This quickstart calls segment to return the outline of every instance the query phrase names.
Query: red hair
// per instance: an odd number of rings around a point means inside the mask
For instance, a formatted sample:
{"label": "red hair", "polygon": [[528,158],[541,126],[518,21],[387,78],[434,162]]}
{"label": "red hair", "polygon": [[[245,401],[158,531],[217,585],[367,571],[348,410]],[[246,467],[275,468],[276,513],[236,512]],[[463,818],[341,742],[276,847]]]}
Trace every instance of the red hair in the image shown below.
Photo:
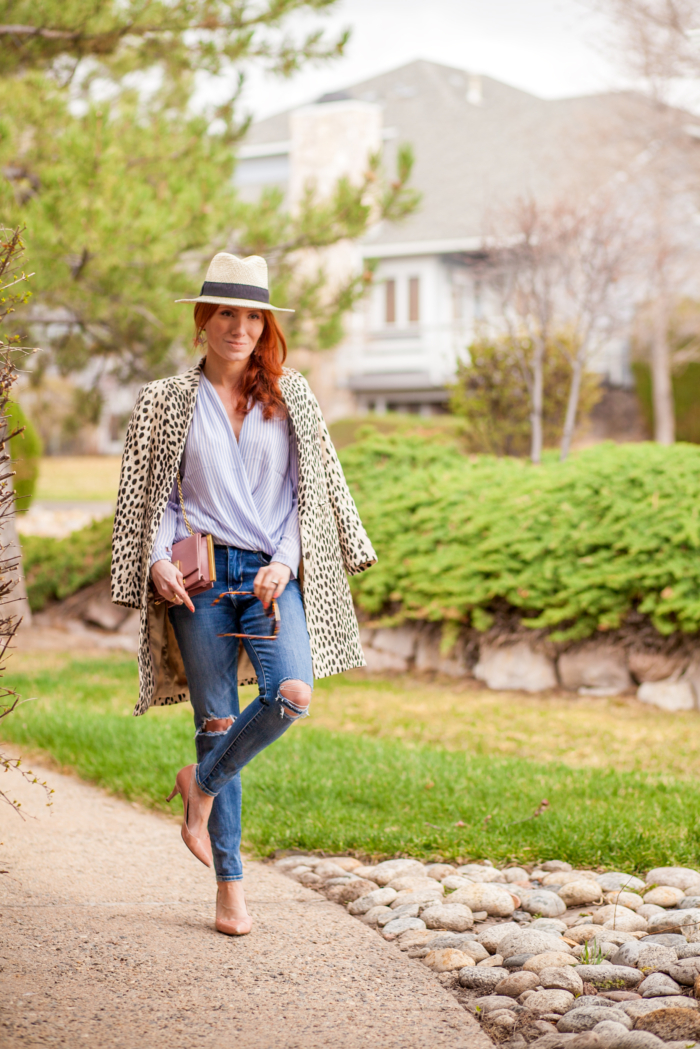
{"label": "red hair", "polygon": [[[285,337],[274,316],[270,310],[261,310],[264,321],[263,331],[249,360],[241,385],[237,411],[246,414],[251,400],[262,405],[264,419],[268,420],[281,413],[286,414],[287,409],[279,387],[279,380],[284,372],[282,366],[287,356],[287,347]],[[194,310],[195,334],[195,346],[199,345],[200,337],[206,325],[222,304],[204,303],[196,303]]]}

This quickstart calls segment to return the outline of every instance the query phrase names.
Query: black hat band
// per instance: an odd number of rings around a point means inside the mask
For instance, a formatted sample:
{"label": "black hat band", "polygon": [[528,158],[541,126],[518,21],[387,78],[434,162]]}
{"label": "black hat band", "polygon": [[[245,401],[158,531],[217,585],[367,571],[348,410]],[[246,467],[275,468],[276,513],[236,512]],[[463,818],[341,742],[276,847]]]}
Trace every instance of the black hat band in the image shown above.
{"label": "black hat band", "polygon": [[239,284],[204,281],[200,295],[205,296],[213,296],[227,298],[239,298],[257,301],[263,303],[269,303],[269,290],[258,286]]}

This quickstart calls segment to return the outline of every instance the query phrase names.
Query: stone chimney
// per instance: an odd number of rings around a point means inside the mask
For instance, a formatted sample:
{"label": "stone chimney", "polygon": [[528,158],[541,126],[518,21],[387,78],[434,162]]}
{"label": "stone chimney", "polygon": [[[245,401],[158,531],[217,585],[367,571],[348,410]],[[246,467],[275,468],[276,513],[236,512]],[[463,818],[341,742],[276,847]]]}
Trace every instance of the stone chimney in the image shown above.
{"label": "stone chimney", "polygon": [[308,183],[314,183],[321,198],[329,195],[340,177],[347,176],[354,182],[359,182],[367,168],[368,155],[380,149],[382,142],[382,112],[380,106],[354,99],[348,99],[306,106],[293,111],[290,117],[291,140],[289,197],[292,207],[298,201]]}
{"label": "stone chimney", "polygon": [[483,96],[482,79],[481,75],[472,73],[468,78],[467,100],[471,105],[480,106],[483,104]]}

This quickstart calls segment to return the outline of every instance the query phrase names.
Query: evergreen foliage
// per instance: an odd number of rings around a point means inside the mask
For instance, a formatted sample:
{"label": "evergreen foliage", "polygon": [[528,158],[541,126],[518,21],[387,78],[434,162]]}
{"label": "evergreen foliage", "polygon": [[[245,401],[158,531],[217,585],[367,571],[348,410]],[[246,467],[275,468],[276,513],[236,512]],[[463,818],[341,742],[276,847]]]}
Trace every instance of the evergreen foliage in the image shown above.
{"label": "evergreen foliage", "polygon": [[312,186],[292,213],[278,191],[268,191],[256,203],[239,199],[233,181],[236,145],[248,127],[238,104],[243,68],[252,61],[285,76],[307,62],[342,54],[346,35],[327,41],[317,27],[296,39],[286,26],[290,15],[323,13],[335,0],[177,0],[144,4],[137,0],[10,1],[0,4],[0,219],[7,224],[25,224],[34,277],[31,323],[39,325],[43,353],[37,357],[32,378],[36,386],[52,361],[63,375],[87,368],[96,383],[106,369],[122,380],[154,378],[180,365],[192,338],[191,311],[173,301],[198,290],[207,261],[218,249],[269,257],[273,299],[294,299],[299,309],[289,325],[290,341],[310,348],[331,346],[342,337],[342,317],[367,287],[371,272],[331,282],[324,268],[323,250],[339,241],[361,235],[373,221],[398,219],[416,208],[419,199],[407,186],[412,164],[410,148],[398,148],[396,177],[388,178],[377,156],[369,159],[365,177],[358,186],[342,178],[326,200]]}
{"label": "evergreen foliage", "polygon": [[111,544],[113,517],[96,521],[63,539],[29,536],[22,537],[22,548],[26,587],[30,606],[33,612],[39,612],[51,601],[64,599],[76,591],[109,575],[111,560]]}
{"label": "evergreen foliage", "polygon": [[8,401],[6,415],[9,430],[13,433],[21,429],[10,441],[10,451],[14,472],[13,483],[17,512],[26,512],[31,504],[38,479],[40,458],[42,454],[42,443],[39,434],[16,401]]}
{"label": "evergreen foliage", "polygon": [[525,626],[550,629],[553,640],[575,639],[619,627],[633,608],[648,616],[662,634],[700,631],[700,448],[686,444],[664,447],[653,444],[597,445],[560,464],[550,455],[540,467],[516,458],[466,457],[457,445],[372,433],[342,451],[342,461],[361,514],[380,558],[376,566],[351,581],[357,605],[368,616],[395,624],[409,619],[471,624],[481,631],[490,627],[494,610],[507,605],[521,612]]}

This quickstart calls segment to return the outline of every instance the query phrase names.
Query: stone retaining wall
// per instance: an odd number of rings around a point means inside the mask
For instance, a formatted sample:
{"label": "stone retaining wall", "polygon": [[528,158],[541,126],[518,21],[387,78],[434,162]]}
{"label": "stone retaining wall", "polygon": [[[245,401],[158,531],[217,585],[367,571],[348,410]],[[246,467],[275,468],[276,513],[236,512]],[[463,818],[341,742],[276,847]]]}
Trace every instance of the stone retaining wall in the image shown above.
{"label": "stone retaining wall", "polygon": [[581,643],[559,652],[550,644],[543,645],[525,640],[500,642],[485,638],[468,644],[463,637],[447,655],[441,652],[441,629],[439,624],[412,623],[393,628],[362,629],[361,633],[368,671],[379,673],[400,673],[410,671],[435,672],[454,677],[473,677],[495,690],[522,690],[534,693],[553,688],[562,688],[579,694],[607,696],[634,690],[641,701],[671,711],[700,709],[700,647],[673,654],[650,650],[631,650],[605,640]]}

